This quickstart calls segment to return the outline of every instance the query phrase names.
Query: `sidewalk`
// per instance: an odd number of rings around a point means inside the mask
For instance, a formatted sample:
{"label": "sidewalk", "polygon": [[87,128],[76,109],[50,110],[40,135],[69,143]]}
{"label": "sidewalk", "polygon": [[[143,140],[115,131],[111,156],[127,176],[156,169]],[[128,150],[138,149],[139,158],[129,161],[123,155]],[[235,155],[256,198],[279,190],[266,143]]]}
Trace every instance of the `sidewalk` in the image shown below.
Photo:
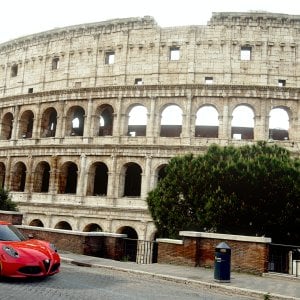
{"label": "sidewalk", "polygon": [[300,277],[281,276],[277,274],[267,274],[263,277],[241,273],[231,272],[231,283],[219,283],[214,281],[214,270],[204,268],[180,266],[161,264],[138,264],[131,262],[122,262],[101,258],[75,254],[63,251],[60,254],[62,262],[73,264],[80,266],[103,268],[133,273],[145,276],[149,276],[167,280],[205,287],[230,294],[245,295],[259,299],[263,299],[268,293],[271,299],[296,299],[300,300]]}

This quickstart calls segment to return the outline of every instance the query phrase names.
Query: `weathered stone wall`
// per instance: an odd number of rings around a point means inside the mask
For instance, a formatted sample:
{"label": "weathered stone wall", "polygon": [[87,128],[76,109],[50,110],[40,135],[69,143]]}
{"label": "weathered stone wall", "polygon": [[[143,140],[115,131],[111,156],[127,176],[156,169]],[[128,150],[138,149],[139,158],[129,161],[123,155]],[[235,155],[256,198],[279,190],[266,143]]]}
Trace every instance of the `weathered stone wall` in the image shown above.
{"label": "weathered stone wall", "polygon": [[[14,200],[24,214],[24,224],[40,222],[46,227],[53,228],[61,222],[68,222],[72,229],[81,231],[92,224],[98,224],[103,231],[121,233],[124,228],[132,227],[140,239],[150,240],[154,238],[156,230],[148,210],[146,201],[147,193],[156,186],[160,170],[172,156],[188,153],[202,153],[212,144],[240,146],[262,140],[269,141],[270,136],[268,124],[270,111],[277,107],[285,108],[289,118],[288,139],[275,142],[291,150],[294,156],[299,156],[300,126],[299,51],[300,17],[265,13],[215,13],[207,26],[192,26],[169,28],[160,28],[151,17],[123,19],[61,28],[17,39],[0,45],[0,184],[10,189]],[[249,139],[233,140],[231,123],[234,109],[240,105],[246,105],[254,111],[254,126]],[[202,137],[196,135],[196,120],[198,110],[204,106],[213,106],[218,113],[217,137]],[[163,110],[170,104],[176,104],[182,110],[182,124],[173,129],[178,131],[178,136],[161,136],[161,118]],[[147,111],[147,123],[144,136],[130,136],[129,111],[136,105],[143,105]],[[126,168],[132,162],[140,167],[141,191],[139,196],[124,196]],[[91,191],[95,178],[95,166],[100,162],[108,168],[107,195],[94,195]],[[113,121],[110,133],[99,135],[99,118],[105,107],[110,108]],[[71,163],[76,167],[77,185],[75,192],[65,194],[63,188],[67,181],[66,170]],[[71,122],[77,109],[81,110],[84,127],[81,134],[73,135]],[[48,128],[51,112],[55,112],[56,130],[49,135]],[[251,53],[249,60],[241,60],[241,50],[245,46]],[[45,169],[49,178],[48,191],[42,191]],[[171,59],[171,50],[179,51],[179,57]],[[115,61],[108,63],[108,55],[113,53]],[[278,80],[285,80],[285,86],[279,87]],[[206,84],[206,78],[212,78],[212,84]],[[141,80],[142,85],[137,84],[136,80]]]}

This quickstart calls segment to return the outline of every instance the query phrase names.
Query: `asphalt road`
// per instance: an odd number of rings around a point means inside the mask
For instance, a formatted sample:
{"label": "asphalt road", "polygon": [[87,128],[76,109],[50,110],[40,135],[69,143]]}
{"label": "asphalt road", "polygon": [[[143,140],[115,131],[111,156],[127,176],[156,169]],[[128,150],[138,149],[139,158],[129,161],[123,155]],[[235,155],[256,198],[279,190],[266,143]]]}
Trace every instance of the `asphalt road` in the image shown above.
{"label": "asphalt road", "polygon": [[241,298],[241,296],[236,296],[212,293],[211,291],[200,288],[152,278],[139,277],[139,276],[122,272],[101,269],[97,268],[81,267],[68,264],[62,264],[60,273],[48,278],[42,279],[16,280],[0,278],[0,300],[7,300],[29,299],[40,300],[59,300],[63,299],[82,300],[92,300],[96,299],[105,300],[136,300],[140,299],[147,300],[186,300],[190,299],[205,300],[229,300],[252,299],[250,298]]}

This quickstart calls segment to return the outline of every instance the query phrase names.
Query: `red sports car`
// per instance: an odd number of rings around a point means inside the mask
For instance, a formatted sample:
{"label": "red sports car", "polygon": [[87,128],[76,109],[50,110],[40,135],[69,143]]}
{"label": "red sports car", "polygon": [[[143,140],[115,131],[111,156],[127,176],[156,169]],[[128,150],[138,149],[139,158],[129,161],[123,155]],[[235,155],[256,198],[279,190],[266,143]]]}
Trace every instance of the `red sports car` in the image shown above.
{"label": "red sports car", "polygon": [[55,274],[59,272],[60,264],[60,258],[54,245],[45,241],[25,238],[21,232],[13,225],[7,222],[0,221],[0,276],[21,278],[32,277],[43,277]]}

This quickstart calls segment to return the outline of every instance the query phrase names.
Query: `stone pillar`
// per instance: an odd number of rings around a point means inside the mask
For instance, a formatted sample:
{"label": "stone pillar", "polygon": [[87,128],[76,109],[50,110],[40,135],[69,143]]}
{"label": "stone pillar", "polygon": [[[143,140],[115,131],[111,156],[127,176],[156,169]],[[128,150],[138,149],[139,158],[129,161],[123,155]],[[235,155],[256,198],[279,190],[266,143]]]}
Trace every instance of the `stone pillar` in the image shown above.
{"label": "stone pillar", "polygon": [[192,96],[189,92],[188,95],[186,97],[185,113],[183,115],[182,131],[181,136],[182,137],[186,139],[188,139],[188,144],[191,137],[191,114],[192,100]]}
{"label": "stone pillar", "polygon": [[83,135],[85,139],[86,138],[91,137],[91,131],[93,122],[92,115],[92,109],[93,111],[92,103],[93,105],[91,96],[88,100],[87,115],[85,116],[84,125],[84,131]]}
{"label": "stone pillar", "polygon": [[229,116],[228,105],[226,104],[224,104],[223,109],[223,114],[221,115],[219,115],[219,139],[231,139],[231,122],[232,118],[233,117]]}
{"label": "stone pillar", "polygon": [[150,104],[150,112],[148,112],[147,121],[147,129],[146,136],[149,138],[153,138],[155,134],[154,132],[155,124],[155,113],[156,101],[156,97],[151,97]]}
{"label": "stone pillar", "polygon": [[65,108],[66,106],[64,101],[61,101],[59,107],[59,114],[57,116],[57,121],[56,132],[55,136],[59,138],[63,138],[61,137],[65,136],[65,117],[66,119],[65,112]]}
{"label": "stone pillar", "polygon": [[148,193],[150,189],[151,175],[151,168],[152,156],[148,155],[147,154],[146,159],[145,168],[143,173],[142,176],[141,196],[142,199],[146,199]]}
{"label": "stone pillar", "polygon": [[112,163],[111,161],[110,170],[108,173],[108,178],[107,197],[109,198],[117,198],[118,196],[117,190],[118,188],[118,179],[116,171],[117,167],[117,158],[115,154],[112,154],[111,157]]}
{"label": "stone pillar", "polygon": [[86,155],[84,154],[82,154],[80,158],[80,172],[78,177],[78,181],[77,190],[76,194],[80,196],[84,196],[86,192],[85,190],[86,188],[88,177],[87,179],[86,172]]}
{"label": "stone pillar", "polygon": [[19,105],[16,105],[15,108],[14,116],[13,121],[12,135],[11,139],[14,140],[18,139],[19,128],[18,127],[19,112],[20,110]]}
{"label": "stone pillar", "polygon": [[49,193],[53,194],[57,193],[58,189],[58,177],[59,179],[57,166],[58,164],[58,157],[56,156],[52,156],[51,159],[50,173],[49,188]]}
{"label": "stone pillar", "polygon": [[11,156],[9,155],[7,155],[6,162],[5,176],[5,180],[4,185],[6,189],[10,189],[11,187],[10,181],[11,169]]}
{"label": "stone pillar", "polygon": [[255,141],[264,140],[268,140],[269,138],[269,130],[268,126],[269,122],[269,116],[261,116],[257,115],[256,117],[255,115],[254,135],[254,139]]}
{"label": "stone pillar", "polygon": [[32,134],[32,138],[35,139],[39,138],[40,137],[41,125],[40,109],[40,105],[39,103],[37,113],[35,117],[34,115]]}
{"label": "stone pillar", "polygon": [[121,124],[122,120],[122,98],[120,95],[118,98],[118,103],[117,114],[114,115],[113,135],[113,136],[120,137],[118,136],[123,135],[123,132],[121,131],[123,127]]}
{"label": "stone pillar", "polygon": [[26,192],[30,193],[32,190],[33,180],[32,167],[33,163],[33,159],[31,155],[29,157],[28,155],[27,162],[26,179],[25,188],[25,192]]}

